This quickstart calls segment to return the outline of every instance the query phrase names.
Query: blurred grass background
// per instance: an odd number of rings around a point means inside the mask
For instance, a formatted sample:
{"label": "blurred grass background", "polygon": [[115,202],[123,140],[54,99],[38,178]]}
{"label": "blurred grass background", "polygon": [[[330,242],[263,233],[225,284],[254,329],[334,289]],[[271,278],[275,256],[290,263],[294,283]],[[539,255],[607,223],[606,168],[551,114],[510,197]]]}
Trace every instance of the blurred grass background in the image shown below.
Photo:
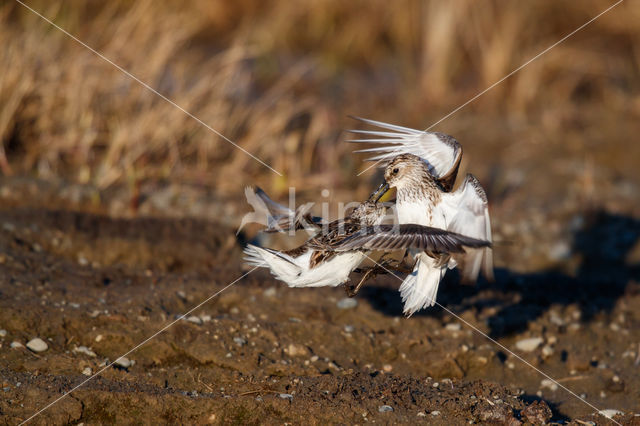
{"label": "blurred grass background", "polygon": [[[207,186],[221,194],[240,193],[242,185],[257,183],[279,196],[290,186],[313,188],[369,188],[371,173],[359,178],[355,174],[366,167],[343,140],[342,130],[356,125],[348,114],[424,129],[614,3],[602,0],[574,1],[537,0],[532,2],[455,0],[447,1],[312,0],[304,2],[250,0],[136,1],[27,1],[34,8],[279,171],[279,177],[12,0],[0,1],[0,171],[5,174],[35,175],[41,178],[58,177],[103,188],[162,180]],[[620,174],[635,173],[639,152],[635,141],[640,113],[640,8],[637,0],[625,2],[433,129],[457,136],[466,149],[465,162],[473,161],[473,170],[496,195],[512,182],[540,175],[559,152],[577,156],[581,176],[600,163]],[[492,175],[501,163],[521,172],[498,179]],[[538,156],[541,169],[526,168]]]}

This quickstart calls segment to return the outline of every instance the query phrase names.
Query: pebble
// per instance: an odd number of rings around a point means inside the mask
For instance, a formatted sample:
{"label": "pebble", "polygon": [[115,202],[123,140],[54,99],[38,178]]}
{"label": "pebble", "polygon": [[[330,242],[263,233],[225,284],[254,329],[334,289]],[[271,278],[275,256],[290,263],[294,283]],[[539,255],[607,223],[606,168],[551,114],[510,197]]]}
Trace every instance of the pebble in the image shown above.
{"label": "pebble", "polygon": [[388,405],[383,405],[378,407],[378,411],[382,413],[385,412],[392,412],[394,411],[393,407],[392,407]]}
{"label": "pebble", "polygon": [[446,330],[453,331],[458,331],[462,328],[461,327],[459,323],[450,323],[445,326]]}
{"label": "pebble", "polygon": [[541,387],[543,388],[547,388],[552,391],[556,391],[558,389],[558,385],[554,382],[551,380],[547,379],[543,379],[541,382]]}
{"label": "pebble", "polygon": [[201,325],[203,322],[201,318],[197,316],[193,315],[186,318],[186,320],[195,324]]}
{"label": "pebble", "polygon": [[553,348],[549,345],[545,345],[542,349],[542,356],[546,358],[554,354],[554,352]]}
{"label": "pebble", "polygon": [[289,355],[293,357],[298,356],[308,356],[309,352],[307,348],[303,345],[294,343],[290,343],[287,348],[287,351]]}
{"label": "pebble", "polygon": [[279,397],[283,399],[287,399],[291,401],[292,401],[293,397],[293,395],[292,394],[282,393],[278,395],[280,396]]}
{"label": "pebble", "polygon": [[393,366],[389,364],[385,364],[383,367],[383,371],[387,372],[391,372],[393,370]]}
{"label": "pebble", "polygon": [[555,325],[558,326],[563,326],[565,325],[565,321],[556,313],[552,313],[550,317],[550,322]]}
{"label": "pebble", "polygon": [[540,337],[533,337],[531,338],[523,339],[516,342],[516,348],[523,352],[531,352],[535,350],[544,340]]}
{"label": "pebble", "polygon": [[27,348],[34,352],[43,352],[47,350],[48,348],[48,344],[43,340],[39,338],[34,338],[27,343]]}
{"label": "pebble", "polygon": [[87,355],[91,357],[95,357],[97,356],[95,352],[85,346],[80,346],[73,349],[74,354],[75,353],[81,353]]}
{"label": "pebble", "polygon": [[82,370],[82,374],[86,376],[90,376],[92,373],[92,369],[90,367],[86,367]]}
{"label": "pebble", "polygon": [[441,414],[440,411],[436,410],[434,412],[433,410],[430,414],[433,416],[437,416]]}
{"label": "pebble", "polygon": [[13,341],[10,345],[11,348],[20,348],[25,346],[21,343],[16,341]]}
{"label": "pebble", "polygon": [[345,325],[344,327],[344,331],[347,333],[351,333],[356,329],[353,326],[349,325]]}
{"label": "pebble", "polygon": [[5,337],[7,335],[7,331],[3,329],[0,329],[0,337]]}
{"label": "pebble", "polygon": [[113,363],[116,365],[126,369],[127,368],[131,367],[133,365],[133,361],[130,360],[126,357],[120,357]]}
{"label": "pebble", "polygon": [[550,248],[548,253],[550,259],[558,261],[566,259],[570,256],[571,252],[571,248],[567,242],[558,242]]}
{"label": "pebble", "polygon": [[239,346],[242,346],[246,344],[248,342],[243,338],[238,336],[233,338],[234,342]]}
{"label": "pebble", "polygon": [[340,309],[350,309],[355,308],[358,304],[357,300],[353,298],[350,298],[346,297],[341,299],[336,303],[336,306]]}
{"label": "pebble", "polygon": [[275,287],[271,287],[267,289],[263,292],[263,293],[265,297],[275,297],[277,292]]}
{"label": "pebble", "polygon": [[605,410],[601,410],[597,413],[599,414],[610,419],[617,415],[624,415],[624,412],[614,409],[603,409]]}

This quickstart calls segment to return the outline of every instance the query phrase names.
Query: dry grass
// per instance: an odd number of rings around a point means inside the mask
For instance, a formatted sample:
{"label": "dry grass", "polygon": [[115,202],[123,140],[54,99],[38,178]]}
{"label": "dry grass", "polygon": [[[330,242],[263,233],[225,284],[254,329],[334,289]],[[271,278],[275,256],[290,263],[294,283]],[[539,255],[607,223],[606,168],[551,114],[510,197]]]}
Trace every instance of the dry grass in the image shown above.
{"label": "dry grass", "polygon": [[[424,128],[607,7],[612,1],[561,2],[545,0],[524,4],[512,1],[365,1],[317,0],[302,2],[244,0],[239,2],[195,0],[182,7],[179,2],[127,1],[30,1],[30,5],[285,175],[282,179],[11,0],[0,5],[0,169],[4,174],[34,172],[43,177],[58,175],[103,187],[153,179],[164,179],[204,183],[224,192],[238,190],[239,184],[256,181],[277,191],[291,184],[353,186],[354,172],[361,165],[339,137],[348,113]],[[459,121],[478,113],[492,120],[501,115],[520,122],[535,121],[553,127],[557,113],[569,118],[586,105],[639,112],[640,38],[640,8],[628,1],[452,118]],[[218,179],[228,173],[237,179]]]}

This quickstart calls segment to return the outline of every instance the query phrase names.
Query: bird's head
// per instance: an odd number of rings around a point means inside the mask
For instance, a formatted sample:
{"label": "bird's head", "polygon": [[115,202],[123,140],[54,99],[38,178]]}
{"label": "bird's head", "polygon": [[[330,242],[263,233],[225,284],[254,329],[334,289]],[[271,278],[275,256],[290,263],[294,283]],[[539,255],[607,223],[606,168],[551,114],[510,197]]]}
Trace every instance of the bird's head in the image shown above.
{"label": "bird's head", "polygon": [[396,188],[399,192],[408,187],[421,186],[429,182],[435,182],[433,177],[429,171],[427,164],[419,157],[412,154],[402,154],[393,158],[385,168],[384,177],[385,181],[381,184],[379,188],[371,194],[370,200],[378,201],[390,188]]}

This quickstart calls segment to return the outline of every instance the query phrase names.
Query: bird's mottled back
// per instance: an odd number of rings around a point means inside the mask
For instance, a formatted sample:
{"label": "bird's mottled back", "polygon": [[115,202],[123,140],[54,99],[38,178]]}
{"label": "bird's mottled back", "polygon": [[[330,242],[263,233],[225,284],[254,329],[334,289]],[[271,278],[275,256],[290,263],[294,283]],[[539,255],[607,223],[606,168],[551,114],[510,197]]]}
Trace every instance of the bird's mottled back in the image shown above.
{"label": "bird's mottled back", "polygon": [[384,218],[386,213],[386,209],[383,204],[371,201],[365,201],[353,210],[350,216],[352,219],[357,221],[364,226],[374,226],[380,224]]}

